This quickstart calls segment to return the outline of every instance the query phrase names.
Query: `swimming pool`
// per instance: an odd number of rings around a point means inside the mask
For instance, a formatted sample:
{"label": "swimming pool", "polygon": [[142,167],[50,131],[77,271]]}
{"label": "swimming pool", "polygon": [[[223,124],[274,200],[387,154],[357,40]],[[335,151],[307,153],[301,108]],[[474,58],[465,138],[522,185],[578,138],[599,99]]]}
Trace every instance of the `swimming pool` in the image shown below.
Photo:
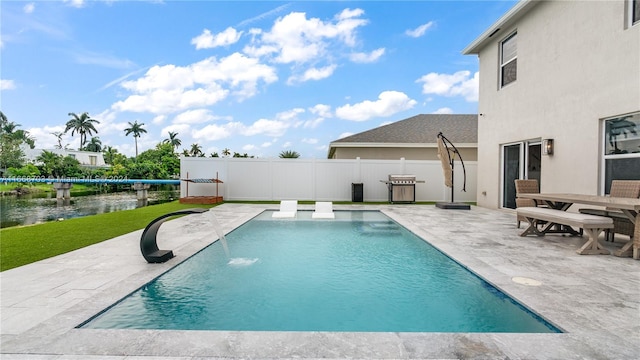
{"label": "swimming pool", "polygon": [[94,328],[171,329],[194,330],[404,332],[561,332],[378,211],[336,211],[336,220],[311,220],[310,212],[300,211],[296,220],[272,220],[270,211],[266,211],[227,235],[228,256],[220,240],[117,303],[81,327]]}

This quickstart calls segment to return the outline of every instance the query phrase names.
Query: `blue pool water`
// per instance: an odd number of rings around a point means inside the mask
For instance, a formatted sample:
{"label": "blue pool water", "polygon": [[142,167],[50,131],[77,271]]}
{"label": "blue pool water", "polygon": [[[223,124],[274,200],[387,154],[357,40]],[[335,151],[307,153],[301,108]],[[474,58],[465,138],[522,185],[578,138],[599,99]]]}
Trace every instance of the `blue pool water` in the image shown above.
{"label": "blue pool water", "polygon": [[486,282],[476,276],[380,212],[368,211],[336,211],[336,220],[312,220],[309,212],[299,211],[297,219],[271,219],[271,212],[265,212],[227,235],[228,257],[220,241],[216,242],[116,304],[82,326],[88,328],[272,331],[425,332],[516,332],[535,333],[560,331],[532,313]]}

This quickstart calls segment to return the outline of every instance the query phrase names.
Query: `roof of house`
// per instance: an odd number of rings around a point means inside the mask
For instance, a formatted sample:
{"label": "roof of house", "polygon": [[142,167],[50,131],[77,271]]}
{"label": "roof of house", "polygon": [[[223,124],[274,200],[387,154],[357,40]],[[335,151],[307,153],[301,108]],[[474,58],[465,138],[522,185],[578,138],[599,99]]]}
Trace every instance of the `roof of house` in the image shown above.
{"label": "roof of house", "polygon": [[496,34],[501,37],[503,35],[500,31],[511,26],[515,23],[526,13],[532,8],[540,3],[540,1],[534,0],[520,0],[506,13],[464,49],[462,51],[463,55],[475,54],[479,54],[480,50],[490,42]]}
{"label": "roof of house", "polygon": [[427,143],[436,144],[438,133],[442,132],[445,137],[454,143],[477,144],[477,127],[478,123],[477,114],[422,114],[415,116],[333,141],[331,144],[350,143],[377,143],[412,144]]}

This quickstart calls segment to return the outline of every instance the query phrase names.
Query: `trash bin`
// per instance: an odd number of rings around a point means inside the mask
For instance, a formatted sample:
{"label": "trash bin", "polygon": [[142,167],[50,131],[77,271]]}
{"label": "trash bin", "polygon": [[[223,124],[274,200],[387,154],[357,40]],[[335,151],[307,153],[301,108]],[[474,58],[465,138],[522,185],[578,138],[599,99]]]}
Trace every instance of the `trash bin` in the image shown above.
{"label": "trash bin", "polygon": [[352,183],[352,202],[363,202],[363,183]]}

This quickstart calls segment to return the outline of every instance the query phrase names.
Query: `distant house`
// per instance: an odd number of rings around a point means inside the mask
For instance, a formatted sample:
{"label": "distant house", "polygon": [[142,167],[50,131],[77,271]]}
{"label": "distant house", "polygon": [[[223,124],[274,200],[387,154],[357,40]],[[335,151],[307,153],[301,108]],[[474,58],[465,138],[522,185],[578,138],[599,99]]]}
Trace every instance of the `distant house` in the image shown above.
{"label": "distant house", "polygon": [[514,178],[534,178],[539,180],[542,192],[567,192],[591,194],[607,194],[613,179],[640,179],[640,0],[590,1],[538,1],[522,0],[463,50],[463,54],[477,54],[479,61],[478,170],[477,205],[492,208],[515,208]]}
{"label": "distant house", "polygon": [[109,167],[110,165],[106,164],[102,152],[94,152],[73,150],[61,149],[30,149],[26,147],[21,148],[25,154],[25,159],[29,162],[36,164],[38,163],[37,159],[44,150],[60,155],[64,157],[69,156],[79,161],[82,167],[93,168]]}
{"label": "distant house", "polygon": [[437,160],[437,136],[440,132],[458,148],[463,160],[473,161],[477,160],[477,132],[478,116],[474,114],[422,114],[372,129],[331,142],[329,146],[328,158],[333,159],[395,159],[404,158],[408,160]]}

